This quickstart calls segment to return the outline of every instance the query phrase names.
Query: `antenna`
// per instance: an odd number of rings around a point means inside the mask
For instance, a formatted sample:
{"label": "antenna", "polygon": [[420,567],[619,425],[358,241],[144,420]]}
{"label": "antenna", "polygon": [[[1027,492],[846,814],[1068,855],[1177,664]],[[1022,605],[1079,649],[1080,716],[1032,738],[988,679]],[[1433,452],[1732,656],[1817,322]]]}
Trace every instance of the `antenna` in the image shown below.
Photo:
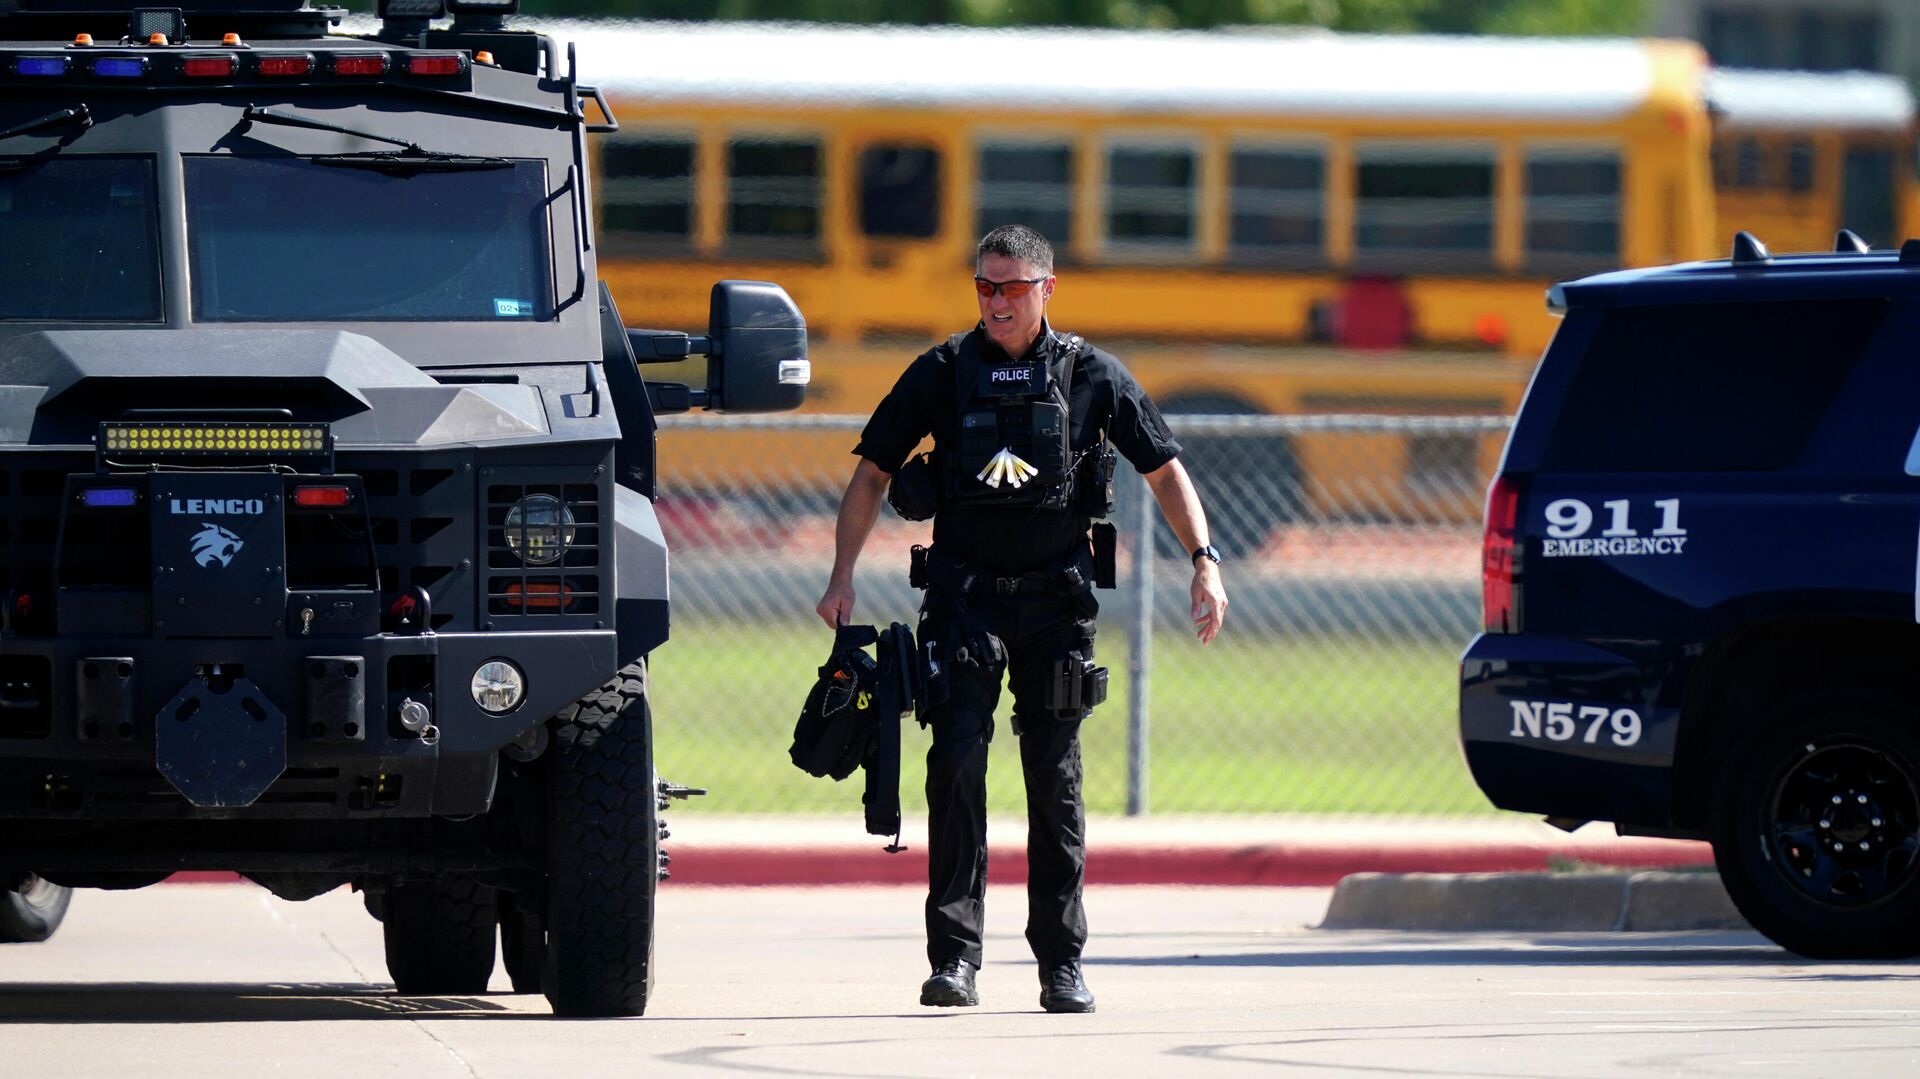
{"label": "antenna", "polygon": [[1771,261],[1772,256],[1767,246],[1748,231],[1740,230],[1734,236],[1731,263],[1736,266],[1765,264]]}
{"label": "antenna", "polygon": [[1870,245],[1861,237],[1850,229],[1842,228],[1837,234],[1833,251],[1837,253],[1866,254],[1870,252]]}

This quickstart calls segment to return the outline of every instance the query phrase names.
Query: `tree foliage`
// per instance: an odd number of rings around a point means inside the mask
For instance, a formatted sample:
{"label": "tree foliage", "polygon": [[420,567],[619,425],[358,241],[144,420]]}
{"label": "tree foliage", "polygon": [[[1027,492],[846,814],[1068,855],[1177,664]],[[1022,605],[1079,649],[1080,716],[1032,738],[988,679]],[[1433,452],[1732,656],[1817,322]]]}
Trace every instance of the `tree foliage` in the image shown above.
{"label": "tree foliage", "polygon": [[1210,28],[1224,26],[1308,26],[1355,32],[1413,32],[1554,35],[1629,35],[1643,32],[1648,24],[1648,0],[524,0],[523,10],[530,15],[685,20],[775,20],[840,23],[953,24],[979,26],[1061,26],[1137,28]]}

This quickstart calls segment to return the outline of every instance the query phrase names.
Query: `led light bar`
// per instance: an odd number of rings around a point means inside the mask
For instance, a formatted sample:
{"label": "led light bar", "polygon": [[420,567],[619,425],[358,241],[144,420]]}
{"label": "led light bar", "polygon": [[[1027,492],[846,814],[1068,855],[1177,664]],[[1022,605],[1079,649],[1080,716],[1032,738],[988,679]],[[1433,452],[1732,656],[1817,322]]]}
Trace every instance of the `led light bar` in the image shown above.
{"label": "led light bar", "polygon": [[270,422],[203,422],[187,421],[141,422],[130,421],[101,423],[97,444],[108,461],[187,456],[280,458],[328,456],[332,449],[329,427],[324,423]]}

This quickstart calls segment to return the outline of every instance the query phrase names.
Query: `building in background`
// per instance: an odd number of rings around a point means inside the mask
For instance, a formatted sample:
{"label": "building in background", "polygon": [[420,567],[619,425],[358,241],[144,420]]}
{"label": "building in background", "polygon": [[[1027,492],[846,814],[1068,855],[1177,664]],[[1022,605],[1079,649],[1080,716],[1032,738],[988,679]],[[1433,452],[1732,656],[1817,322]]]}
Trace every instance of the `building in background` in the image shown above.
{"label": "building in background", "polygon": [[1659,7],[1652,32],[1660,36],[1689,38],[1702,43],[1716,66],[1817,71],[1869,71],[1896,74],[1920,86],[1920,4],[1910,0],[1667,0]]}

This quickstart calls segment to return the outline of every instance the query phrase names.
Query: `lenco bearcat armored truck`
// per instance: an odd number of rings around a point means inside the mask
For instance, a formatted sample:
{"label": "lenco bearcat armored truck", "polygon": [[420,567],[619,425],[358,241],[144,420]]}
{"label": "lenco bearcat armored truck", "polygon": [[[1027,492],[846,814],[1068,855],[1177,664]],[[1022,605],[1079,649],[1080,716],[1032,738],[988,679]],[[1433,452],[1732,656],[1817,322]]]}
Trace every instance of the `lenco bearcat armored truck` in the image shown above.
{"label": "lenco bearcat armored truck", "polygon": [[[777,285],[719,282],[704,335],[626,329],[596,274],[585,136],[616,125],[552,39],[504,27],[514,1],[391,0],[372,34],[332,34],[344,12],[281,0],[213,0],[188,9],[101,10],[99,0],[0,0],[0,939],[41,940],[58,926],[73,887],[140,888],[184,870],[237,872],[288,899],[354,885],[383,924],[389,970],[401,994],[484,991],[499,947],[516,990],[543,991],[562,1015],[638,1015],[648,1000],[664,800],[678,791],[655,774],[645,657],[668,638],[667,551],[653,506],[655,415],[694,408],[753,413],[798,407],[808,378],[805,322]],[[706,386],[647,382],[640,365],[705,355]]]}

